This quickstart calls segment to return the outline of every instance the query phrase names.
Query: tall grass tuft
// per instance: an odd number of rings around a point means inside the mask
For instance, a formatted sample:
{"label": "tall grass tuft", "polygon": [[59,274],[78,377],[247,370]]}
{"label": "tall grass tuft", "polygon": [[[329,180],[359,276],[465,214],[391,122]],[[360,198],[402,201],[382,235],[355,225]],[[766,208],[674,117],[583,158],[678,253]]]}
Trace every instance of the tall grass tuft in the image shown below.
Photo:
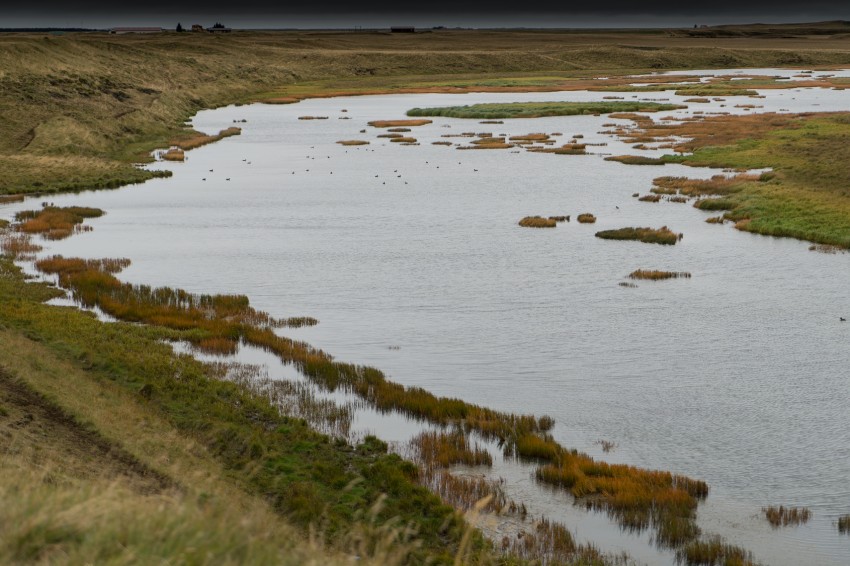
{"label": "tall grass tuft", "polygon": [[583,213],[578,215],[577,220],[580,223],[595,223],[597,219],[593,214],[589,213]]}
{"label": "tall grass tuft", "polygon": [[811,518],[812,514],[808,508],[802,507],[786,507],[781,505],[779,506],[770,506],[762,508],[762,512],[770,524],[774,527],[778,527],[792,525],[798,525],[806,523]]}

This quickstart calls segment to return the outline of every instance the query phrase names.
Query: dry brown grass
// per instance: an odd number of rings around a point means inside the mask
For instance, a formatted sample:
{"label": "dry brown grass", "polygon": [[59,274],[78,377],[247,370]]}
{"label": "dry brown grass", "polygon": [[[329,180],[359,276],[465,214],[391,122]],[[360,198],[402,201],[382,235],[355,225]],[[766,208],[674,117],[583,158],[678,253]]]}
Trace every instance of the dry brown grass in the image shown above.
{"label": "dry brown grass", "polygon": [[340,140],[335,143],[345,146],[352,146],[367,145],[371,143],[368,141],[360,140]]}
{"label": "dry brown grass", "polygon": [[26,198],[22,195],[0,195],[0,204],[7,204],[21,202]]}
{"label": "dry brown grass", "polygon": [[654,194],[650,194],[642,196],[637,199],[642,202],[649,202],[656,203],[660,201],[661,197],[660,195]]}
{"label": "dry brown grass", "polygon": [[162,159],[168,161],[183,162],[185,159],[185,153],[183,149],[177,148],[173,148],[166,151],[161,154]]}
{"label": "dry brown grass", "polygon": [[241,128],[237,127],[228,127],[215,135],[195,134],[184,137],[179,137],[172,140],[171,144],[181,149],[186,151],[219,141],[225,138],[241,134]]}
{"label": "dry brown grass", "polygon": [[409,144],[416,143],[418,139],[411,137],[398,137],[390,139],[390,142],[396,143]]}
{"label": "dry brown grass", "polygon": [[580,223],[591,223],[589,224],[595,223],[597,219],[593,214],[589,213],[582,213],[577,216],[577,221]]}
{"label": "dry brown grass", "polygon": [[14,227],[17,231],[27,234],[40,234],[45,238],[51,240],[57,240],[66,238],[75,232],[90,230],[89,226],[82,225],[85,219],[103,216],[103,211],[99,209],[82,207],[59,207],[47,206],[40,210],[30,210],[17,213],[15,217],[19,223]]}

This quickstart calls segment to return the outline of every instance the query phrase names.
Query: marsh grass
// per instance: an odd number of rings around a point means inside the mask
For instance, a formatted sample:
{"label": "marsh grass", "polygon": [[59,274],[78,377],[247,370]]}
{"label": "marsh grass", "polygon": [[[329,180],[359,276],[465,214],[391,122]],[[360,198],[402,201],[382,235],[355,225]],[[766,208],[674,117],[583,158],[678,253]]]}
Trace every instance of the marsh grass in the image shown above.
{"label": "marsh grass", "polygon": [[665,165],[666,161],[662,158],[649,157],[645,156],[625,155],[618,156],[610,156],[605,158],[606,161],[614,161],[629,165]]}
{"label": "marsh grass", "polygon": [[[424,125],[431,124],[433,120],[421,119],[413,119],[407,120],[403,119],[401,120],[381,120],[368,122],[368,125],[377,128],[398,128],[400,127],[405,128],[416,127]],[[395,131],[402,131],[400,130],[392,130]]]}
{"label": "marsh grass", "polygon": [[723,224],[725,220],[725,219],[721,214],[720,216],[716,216],[710,217],[705,220],[706,223],[713,224]]}
{"label": "marsh grass", "polygon": [[445,146],[449,146],[453,145],[453,143],[449,141],[436,141],[432,142],[432,145]]}
{"label": "marsh grass", "polygon": [[803,507],[787,507],[781,506],[770,506],[762,508],[762,512],[770,524],[775,528],[792,525],[799,525],[808,522],[812,515],[811,511],[807,508]]}
{"label": "marsh grass", "polygon": [[408,144],[417,142],[417,139],[412,137],[397,137],[390,139],[390,142],[397,143]]}
{"label": "marsh grass", "polygon": [[850,514],[846,514],[839,517],[837,523],[837,527],[840,533],[845,534],[850,533]]}
{"label": "marsh grass", "polygon": [[687,566],[757,566],[752,553],[740,547],[726,543],[721,537],[716,536],[703,540],[692,541],[676,552],[676,559],[678,563]]}
{"label": "marsh grass", "polygon": [[196,133],[187,137],[178,137],[172,140],[171,144],[185,151],[193,149],[219,141],[225,138],[241,134],[241,128],[237,127],[229,127],[214,135],[208,135]]}
{"label": "marsh grass", "polygon": [[330,118],[327,116],[318,116],[306,115],[304,116],[300,116],[299,115],[298,120],[326,120]]}
{"label": "marsh grass", "polygon": [[161,158],[167,161],[181,162],[185,161],[185,153],[183,149],[177,148],[173,148],[161,153]]}
{"label": "marsh grass", "polygon": [[459,464],[467,466],[492,466],[492,457],[487,450],[477,445],[471,445],[466,435],[461,431],[447,432],[425,431],[413,438],[411,444],[417,452],[418,459],[429,467],[435,467],[447,468]]}
{"label": "marsh grass", "polygon": [[660,280],[680,278],[691,278],[691,274],[688,272],[677,272],[654,270],[648,270],[638,269],[628,275],[629,279],[642,280]]}
{"label": "marsh grass", "polygon": [[595,223],[597,219],[593,214],[589,213],[582,213],[577,216],[577,221],[580,223]]}
{"label": "marsh grass", "polygon": [[553,228],[557,226],[557,221],[553,218],[546,218],[539,216],[528,216],[521,219],[518,223],[518,226],[534,228]]}
{"label": "marsh grass", "polygon": [[435,108],[413,108],[407,112],[407,116],[440,116],[457,118],[480,119],[533,118],[537,117],[605,114],[615,112],[653,112],[671,110],[685,107],[671,104],[661,104],[649,102],[603,101],[605,102],[526,102],[504,103],[486,103],[462,106]]}
{"label": "marsh grass", "polygon": [[340,140],[335,143],[345,146],[352,146],[367,145],[371,143],[365,140]]}
{"label": "marsh grass", "polygon": [[35,254],[43,249],[41,246],[32,242],[32,238],[26,234],[0,234],[0,251],[16,259],[31,259],[35,257]]}
{"label": "marsh grass", "polygon": [[406,137],[399,133],[388,133],[386,134],[380,134],[375,137],[379,138],[392,139]]}
{"label": "marsh grass", "polygon": [[548,218],[549,220],[553,220],[558,223],[565,222],[569,222],[570,220],[570,216],[568,215],[561,215],[559,216],[549,216]]}
{"label": "marsh grass", "polygon": [[645,195],[638,198],[639,201],[644,202],[649,202],[656,203],[660,201],[661,200],[661,196],[656,194],[648,194],[650,195]]}
{"label": "marsh grass", "polygon": [[22,202],[24,201],[25,197],[24,195],[4,195],[0,194],[0,204],[8,204]]}
{"label": "marsh grass", "polygon": [[26,234],[39,234],[49,240],[57,240],[67,238],[75,232],[83,231],[91,228],[81,226],[86,219],[101,217],[104,213],[101,209],[82,207],[59,207],[47,206],[40,210],[27,210],[16,213],[15,218],[17,222],[16,230]]}
{"label": "marsh grass", "polygon": [[537,147],[529,148],[528,150],[533,152],[548,153],[563,155],[583,155],[587,154],[586,149],[587,144],[573,143],[568,143],[556,148],[545,148]]}
{"label": "marsh grass", "polygon": [[390,128],[386,131],[396,133],[401,133],[408,132],[412,131],[411,128],[399,127],[392,127],[394,128]]}
{"label": "marsh grass", "polygon": [[608,230],[597,232],[595,236],[602,239],[619,240],[634,240],[646,243],[652,243],[666,245],[675,245],[682,235],[673,232],[665,226],[658,229],[643,227],[638,228],[630,227],[613,230]]}

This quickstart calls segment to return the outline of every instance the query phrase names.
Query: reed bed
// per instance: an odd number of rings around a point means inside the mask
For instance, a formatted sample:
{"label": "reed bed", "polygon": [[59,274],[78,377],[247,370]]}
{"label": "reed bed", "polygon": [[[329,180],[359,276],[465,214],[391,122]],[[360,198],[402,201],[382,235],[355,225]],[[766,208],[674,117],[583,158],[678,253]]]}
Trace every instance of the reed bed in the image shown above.
{"label": "reed bed", "polygon": [[686,566],[757,566],[752,553],[740,547],[726,543],[721,537],[715,536],[705,540],[698,540],[690,542],[676,553],[677,562]]}
{"label": "reed bed", "polygon": [[460,464],[468,466],[492,466],[492,457],[487,450],[477,445],[470,445],[467,436],[461,431],[446,432],[426,431],[413,438],[410,443],[417,453],[418,460],[428,467],[437,467],[446,468]]}
{"label": "reed bed", "polygon": [[618,156],[610,156],[605,158],[606,161],[614,161],[629,165],[663,165],[667,162],[663,158],[659,158],[643,156],[627,155],[622,155]]}
{"label": "reed bed", "polygon": [[724,223],[725,219],[724,216],[720,215],[721,216],[716,216],[707,218],[705,221],[706,223],[715,224],[720,224]]}
{"label": "reed bed", "polygon": [[379,138],[383,138],[390,139],[406,137],[399,133],[387,133],[385,134],[380,134],[375,137]]}
{"label": "reed bed", "polygon": [[570,220],[570,216],[568,215],[561,215],[559,216],[549,216],[548,218],[549,220],[553,220],[558,223],[565,222],[569,222]]}
{"label": "reed bed", "polygon": [[507,497],[502,487],[504,481],[488,479],[480,476],[468,476],[454,475],[444,469],[426,468],[420,468],[419,482],[435,493],[447,504],[461,511],[469,511],[476,509],[481,512],[499,515],[506,513],[518,514],[523,519],[528,511],[523,504],[518,504]]}
{"label": "reed bed", "polygon": [[837,523],[837,527],[840,533],[845,534],[850,533],[850,514],[846,514],[839,517]]}
{"label": "reed bed", "polygon": [[49,240],[57,240],[66,238],[76,232],[89,230],[91,227],[83,227],[82,223],[87,219],[101,217],[104,213],[101,209],[82,207],[59,207],[47,206],[40,210],[30,210],[18,212],[15,216],[17,223],[16,230],[26,234],[39,234]]}
{"label": "reed bed", "polygon": [[529,531],[523,530],[513,536],[506,535],[502,538],[501,549],[507,554],[533,563],[548,564],[600,564],[605,563],[602,553],[594,546],[590,544],[578,545],[574,540],[569,530],[559,523],[542,518],[534,523]]}
{"label": "reed bed", "polygon": [[208,365],[214,378],[234,383],[258,396],[265,398],[282,415],[305,420],[312,428],[333,438],[344,440],[349,442],[353,441],[351,429],[355,407],[351,402],[340,405],[331,400],[318,397],[311,383],[269,378],[267,369],[263,366],[233,362],[216,362]]}
{"label": "reed bed", "polygon": [[762,508],[762,512],[770,524],[774,527],[779,527],[793,525],[799,525],[808,522],[812,515],[811,511],[807,508],[803,507],[786,507],[781,505],[779,506],[770,506]]}
{"label": "reed bed", "polygon": [[649,202],[656,203],[660,201],[661,200],[661,196],[656,194],[647,194],[649,195],[644,195],[638,198],[639,201],[644,202]]}
{"label": "reed bed", "polygon": [[391,142],[396,143],[401,143],[405,144],[416,143],[418,139],[411,137],[396,137],[398,138],[394,138],[390,139]]}
{"label": "reed bed", "polygon": [[24,195],[17,195],[13,194],[11,195],[0,195],[0,204],[8,204],[22,202],[24,201],[25,197]]}
{"label": "reed bed", "polygon": [[553,228],[557,226],[557,221],[552,218],[545,218],[541,216],[528,216],[521,219],[518,223],[519,226],[533,228]]}
{"label": "reed bed", "polygon": [[189,137],[179,138],[172,140],[171,145],[176,146],[180,149],[187,151],[193,149],[212,143],[219,141],[225,138],[241,134],[241,128],[237,127],[229,127],[214,135],[197,134]]}
{"label": "reed bed", "polygon": [[601,102],[526,102],[504,103],[486,103],[462,106],[431,108],[413,108],[407,112],[407,116],[441,116],[458,118],[477,119],[531,118],[552,116],[593,115],[621,112],[654,112],[685,108],[677,105],[635,101],[605,101]]}
{"label": "reed bed", "polygon": [[646,243],[650,243],[666,245],[675,245],[682,238],[682,234],[677,234],[673,232],[665,226],[661,228],[657,229],[646,227],[630,227],[613,230],[608,230],[597,232],[595,236],[602,239],[617,240],[634,240]]}
{"label": "reed bed", "polygon": [[691,278],[691,274],[688,272],[678,272],[654,270],[648,270],[638,269],[628,275],[629,279],[642,280],[660,280],[680,278]]}
{"label": "reed bed", "polygon": [[597,218],[593,214],[589,213],[582,213],[577,216],[577,221],[580,223],[589,223],[591,224],[596,222]]}
{"label": "reed bed", "polygon": [[43,249],[40,245],[33,243],[31,236],[24,234],[14,235],[16,234],[3,234],[0,238],[0,251],[16,259],[31,259],[35,257],[35,254]]}
{"label": "reed bed", "polygon": [[677,195],[673,196],[671,196],[667,198],[667,202],[675,203],[679,203],[683,204],[688,202],[689,198],[685,196]]}
{"label": "reed bed", "polygon": [[371,143],[365,140],[340,140],[335,143],[345,146],[354,146],[367,145]]}
{"label": "reed bed", "polygon": [[167,161],[182,162],[185,160],[185,153],[183,149],[177,148],[173,148],[161,153],[161,158]]}
{"label": "reed bed", "polygon": [[702,97],[692,97],[694,98],[689,98],[684,101],[684,102],[691,103],[697,103],[702,104],[709,103],[712,101],[708,98]]}
{"label": "reed bed", "polygon": [[426,119],[403,119],[401,120],[381,120],[368,122],[368,125],[377,128],[393,128],[402,127],[407,128],[420,126],[430,124],[434,121]]}

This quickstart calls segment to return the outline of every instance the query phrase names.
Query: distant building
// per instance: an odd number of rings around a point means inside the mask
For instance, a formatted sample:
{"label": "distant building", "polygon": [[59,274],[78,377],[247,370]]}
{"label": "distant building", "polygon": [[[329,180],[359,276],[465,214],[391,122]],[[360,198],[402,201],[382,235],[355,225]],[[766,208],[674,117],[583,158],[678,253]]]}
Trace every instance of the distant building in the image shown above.
{"label": "distant building", "polygon": [[205,31],[203,26],[199,24],[193,24],[191,27],[191,31],[194,32],[201,32]]}
{"label": "distant building", "polygon": [[161,33],[164,31],[163,28],[155,27],[118,27],[110,29],[110,34],[146,34]]}
{"label": "distant building", "polygon": [[395,26],[390,28],[391,33],[415,33],[415,26]]}

